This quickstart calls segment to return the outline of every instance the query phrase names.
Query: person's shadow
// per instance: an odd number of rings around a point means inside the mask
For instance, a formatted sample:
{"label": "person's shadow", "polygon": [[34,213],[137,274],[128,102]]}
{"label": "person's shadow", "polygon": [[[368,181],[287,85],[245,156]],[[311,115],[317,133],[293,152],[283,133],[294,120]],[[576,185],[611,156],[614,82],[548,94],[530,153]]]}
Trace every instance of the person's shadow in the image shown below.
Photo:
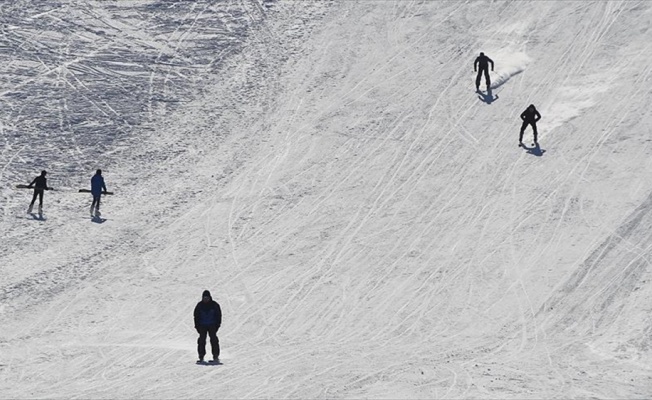
{"label": "person's shadow", "polygon": [[32,212],[31,217],[32,215],[33,219],[40,221],[44,221],[46,220],[43,214],[33,214]]}
{"label": "person's shadow", "polygon": [[102,218],[97,215],[93,215],[91,218],[91,221],[95,223],[100,224],[104,223],[107,219],[106,218]]}
{"label": "person's shadow", "polygon": [[538,143],[531,147],[527,147],[524,143],[523,148],[528,152],[526,153],[531,154],[538,157],[541,157],[546,151],[545,149],[541,149],[539,144]]}
{"label": "person's shadow", "polygon": [[492,92],[492,91],[491,87],[486,93],[480,91],[476,92],[478,93],[478,97],[479,99],[487,104],[491,104],[492,103],[499,98],[498,95],[494,96]]}

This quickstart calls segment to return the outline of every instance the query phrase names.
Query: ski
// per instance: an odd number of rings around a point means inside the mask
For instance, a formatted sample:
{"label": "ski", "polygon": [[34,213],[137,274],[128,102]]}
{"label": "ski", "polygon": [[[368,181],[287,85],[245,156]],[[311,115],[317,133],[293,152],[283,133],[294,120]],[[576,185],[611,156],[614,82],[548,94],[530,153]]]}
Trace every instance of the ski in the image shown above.
{"label": "ski", "polygon": [[[79,189],[78,193],[91,193],[91,190],[89,189]],[[115,193],[108,191],[102,191],[102,194],[107,195],[112,195]]]}
{"label": "ski", "polygon": [[36,188],[36,187],[23,184],[19,184],[14,187],[21,189],[36,189],[51,190],[55,190],[51,187],[39,188]]}

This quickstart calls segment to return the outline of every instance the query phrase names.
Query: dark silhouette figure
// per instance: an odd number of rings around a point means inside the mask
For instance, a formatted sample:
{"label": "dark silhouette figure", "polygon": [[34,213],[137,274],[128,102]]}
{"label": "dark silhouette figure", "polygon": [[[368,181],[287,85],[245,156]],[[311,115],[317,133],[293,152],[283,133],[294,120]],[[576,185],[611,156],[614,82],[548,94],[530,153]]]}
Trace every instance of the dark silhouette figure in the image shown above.
{"label": "dark silhouette figure", "polygon": [[95,175],[91,179],[91,193],[93,197],[92,204],[90,210],[91,215],[95,214],[99,216],[100,201],[102,193],[107,191],[102,174],[101,169],[97,169]]}
{"label": "dark silhouette figure", "polygon": [[538,141],[537,136],[538,134],[537,129],[536,122],[540,120],[541,116],[533,104],[530,104],[528,107],[520,116],[523,122],[520,131],[519,142],[519,146],[523,146],[522,142],[524,131],[528,125],[532,126],[534,138],[534,143],[538,148]]}
{"label": "dark silhouette figure", "polygon": [[494,62],[482,52],[481,52],[474,62],[474,69],[477,73],[476,82],[476,91],[479,91],[480,84],[482,75],[484,74],[487,90],[491,90],[490,89],[491,82],[489,72],[489,63],[491,63],[491,71],[494,71]]}
{"label": "dark silhouette figure", "polygon": [[43,170],[40,175],[35,178],[28,186],[30,188],[34,187],[33,197],[30,204],[27,212],[31,213],[37,197],[39,198],[39,214],[42,214],[43,200],[44,191],[48,189],[46,176],[47,172]]}
{"label": "dark silhouette figure", "polygon": [[213,300],[209,291],[205,290],[202,295],[202,300],[196,306],[194,310],[194,326],[199,335],[197,342],[198,346],[197,349],[199,358],[198,362],[203,362],[206,351],[206,335],[210,337],[211,348],[214,362],[219,362],[220,348],[217,333],[221,325],[222,316],[221,309],[218,303]]}

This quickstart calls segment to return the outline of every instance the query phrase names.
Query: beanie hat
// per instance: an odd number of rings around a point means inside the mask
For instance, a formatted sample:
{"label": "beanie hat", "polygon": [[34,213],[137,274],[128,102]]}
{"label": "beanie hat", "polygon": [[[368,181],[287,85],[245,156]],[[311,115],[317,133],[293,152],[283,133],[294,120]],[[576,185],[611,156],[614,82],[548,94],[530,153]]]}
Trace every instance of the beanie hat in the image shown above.
{"label": "beanie hat", "polygon": [[202,293],[202,298],[207,296],[211,301],[212,299],[212,297],[209,290],[204,290],[203,295]]}

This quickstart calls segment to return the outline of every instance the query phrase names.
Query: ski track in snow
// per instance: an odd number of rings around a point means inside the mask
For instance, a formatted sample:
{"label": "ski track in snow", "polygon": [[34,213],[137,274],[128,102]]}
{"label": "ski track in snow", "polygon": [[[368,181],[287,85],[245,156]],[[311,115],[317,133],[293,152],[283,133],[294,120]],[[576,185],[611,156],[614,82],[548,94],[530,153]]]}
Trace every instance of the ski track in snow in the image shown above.
{"label": "ski track in snow", "polygon": [[[39,7],[23,1],[1,6],[0,55],[2,59],[0,181],[2,245],[0,249],[0,391],[5,398],[56,397],[106,398],[197,397],[273,398],[438,398],[645,397],[650,395],[650,256],[649,111],[651,5],[645,2],[599,2],[463,3],[386,1],[304,3],[287,1],[159,2],[142,0],[125,4],[51,2]],[[191,312],[205,287],[220,301],[225,316],[220,334],[223,366],[194,366],[195,340]],[[12,188],[35,177],[43,167],[56,191],[45,193],[46,221],[22,219],[31,192]],[[86,214],[90,199],[74,191],[85,186],[96,167],[102,167],[112,196],[103,198],[103,224],[93,223]],[[493,102],[485,105],[473,92],[473,60],[481,50],[495,61]],[[520,113],[532,102],[539,108],[541,153],[516,148]]]}

